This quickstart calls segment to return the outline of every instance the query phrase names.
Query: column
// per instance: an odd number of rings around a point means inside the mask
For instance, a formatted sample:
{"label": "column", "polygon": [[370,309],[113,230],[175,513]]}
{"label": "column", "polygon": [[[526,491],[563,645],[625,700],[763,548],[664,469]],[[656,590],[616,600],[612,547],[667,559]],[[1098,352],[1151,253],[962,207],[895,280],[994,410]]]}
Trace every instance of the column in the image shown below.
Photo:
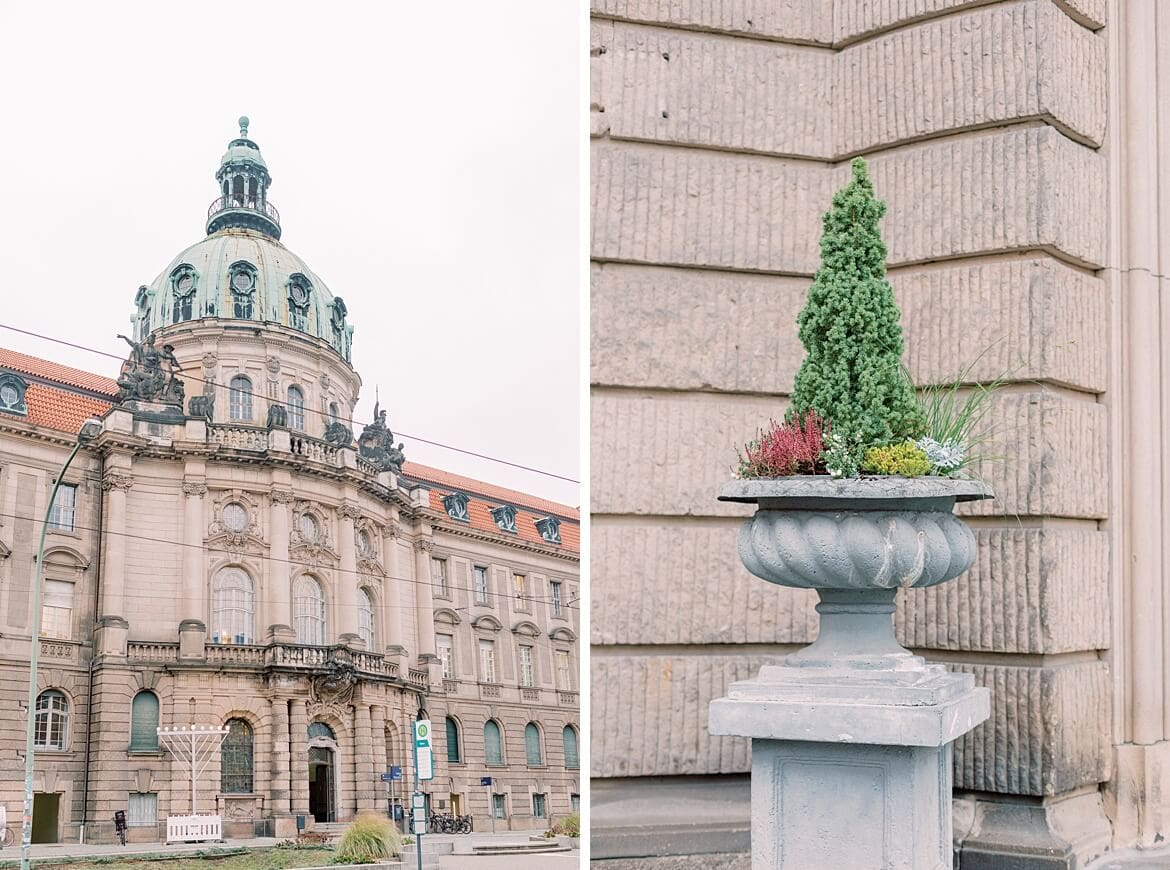
{"label": "column", "polygon": [[404,652],[402,623],[403,615],[403,581],[399,560],[398,536],[400,529],[399,523],[392,519],[383,530],[383,540],[387,581],[384,588],[386,654],[391,655],[400,655]]}
{"label": "column", "polygon": [[290,779],[292,812],[296,815],[308,815],[309,809],[308,782],[307,713],[305,700],[295,700],[291,701],[290,730]]}
{"label": "column", "polygon": [[373,750],[371,730],[371,708],[363,703],[354,706],[354,728],[355,738],[354,767],[356,790],[356,806],[358,812],[371,811],[377,807],[376,788],[377,781],[373,763]]}
{"label": "column", "polygon": [[433,603],[433,592],[430,576],[430,565],[433,542],[429,537],[424,537],[415,543],[417,606],[416,614],[418,643],[418,658],[421,663],[427,657],[427,661],[436,658]]}
{"label": "column", "polygon": [[271,557],[269,561],[268,628],[270,641],[293,640],[293,625],[289,554],[290,521],[289,510],[294,497],[292,491],[274,488],[270,494],[270,549]]}
{"label": "column", "polygon": [[380,777],[383,772],[389,772],[385,734],[385,707],[375,705],[370,708],[373,761],[372,766],[372,781],[375,787],[375,808],[379,808],[379,803],[385,802],[389,795],[388,785],[381,782]]}
{"label": "column", "polygon": [[206,625],[206,616],[204,612],[205,566],[203,545],[204,503],[207,487],[203,480],[190,480],[183,483],[184,500],[183,517],[182,590],[182,606],[181,619],[198,621]]}
{"label": "column", "polygon": [[290,741],[288,700],[274,697],[271,701],[272,741],[272,775],[271,798],[272,811],[275,816],[287,815],[290,811]]}
{"label": "column", "polygon": [[359,582],[357,571],[355,520],[360,516],[360,510],[355,504],[347,503],[342,505],[340,510],[341,524],[340,538],[338,545],[340,560],[340,568],[337,586],[337,594],[339,637],[340,642],[355,645],[358,641],[357,597],[356,592]]}
{"label": "column", "polygon": [[125,616],[125,575],[127,494],[134,482],[128,471],[110,469],[103,475],[102,488],[108,492],[105,523],[105,547],[103,563],[100,614],[95,638],[98,654],[123,657],[127,654],[128,622]]}
{"label": "column", "polygon": [[102,486],[107,491],[105,552],[102,579],[102,599],[101,616],[124,617],[125,613],[124,593],[125,575],[127,493],[133,485],[133,479],[130,474],[117,471],[109,471],[104,475]]}

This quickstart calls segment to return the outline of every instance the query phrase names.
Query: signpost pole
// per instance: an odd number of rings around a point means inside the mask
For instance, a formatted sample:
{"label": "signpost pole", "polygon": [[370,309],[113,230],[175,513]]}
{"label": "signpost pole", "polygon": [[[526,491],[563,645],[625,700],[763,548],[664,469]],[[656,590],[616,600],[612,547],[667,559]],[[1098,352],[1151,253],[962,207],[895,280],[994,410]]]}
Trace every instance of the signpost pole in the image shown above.
{"label": "signpost pole", "polygon": [[496,833],[494,809],[492,798],[491,786],[493,781],[491,776],[486,777],[481,777],[481,784],[485,786],[487,790],[487,798],[489,814],[492,824],[492,834]]}
{"label": "signpost pole", "polygon": [[[430,721],[426,718],[420,718],[414,721],[413,734],[413,743],[415,767],[415,790],[412,815],[417,819],[421,816],[421,826],[416,820],[415,827],[418,839],[418,870],[422,870],[422,832],[427,824],[425,796],[421,793],[421,782],[433,779],[434,774],[432,748],[430,732]],[[420,715],[425,716],[424,712],[420,709]]]}

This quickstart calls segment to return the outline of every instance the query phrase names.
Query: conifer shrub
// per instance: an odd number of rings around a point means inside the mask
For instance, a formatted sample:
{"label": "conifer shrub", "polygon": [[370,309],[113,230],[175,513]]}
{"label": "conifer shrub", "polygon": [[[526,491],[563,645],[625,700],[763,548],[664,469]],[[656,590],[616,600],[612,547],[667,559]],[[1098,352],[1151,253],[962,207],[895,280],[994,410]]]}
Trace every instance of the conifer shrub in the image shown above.
{"label": "conifer shrub", "polygon": [[374,863],[398,856],[402,848],[402,839],[396,828],[388,819],[373,813],[363,813],[354,820],[340,838],[333,864],[351,864]]}
{"label": "conifer shrub", "polygon": [[811,411],[829,423],[835,432],[868,445],[888,445],[923,435],[924,421],[912,388],[901,367],[903,344],[900,317],[886,273],[886,248],[877,226],[885,211],[885,202],[876,199],[864,159],[853,160],[851,181],[834,196],[830,210],[824,216],[820,247],[821,264],[814,277],[805,307],[798,316],[799,337],[807,353],[797,374],[788,419],[803,418]]}

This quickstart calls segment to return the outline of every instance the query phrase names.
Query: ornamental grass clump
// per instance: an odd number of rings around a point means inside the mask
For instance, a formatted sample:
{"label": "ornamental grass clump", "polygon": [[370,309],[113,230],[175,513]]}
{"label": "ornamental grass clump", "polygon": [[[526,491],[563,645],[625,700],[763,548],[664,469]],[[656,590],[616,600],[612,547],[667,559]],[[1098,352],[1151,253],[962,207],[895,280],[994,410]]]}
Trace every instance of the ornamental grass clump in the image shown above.
{"label": "ornamental grass clump", "polygon": [[903,344],[900,317],[886,273],[886,247],[877,228],[887,206],[875,197],[864,159],[857,158],[852,163],[852,181],[834,195],[832,206],[824,217],[820,248],[821,264],[810,287],[807,303],[798,316],[799,336],[807,354],[796,376],[789,417],[803,417],[812,410],[844,436],[855,436],[868,445],[887,445],[923,435],[924,421],[912,388],[901,367]]}
{"label": "ornamental grass clump", "polygon": [[782,423],[771,421],[767,430],[759,432],[757,438],[745,445],[743,454],[737,451],[739,459],[738,476],[742,478],[765,478],[804,474],[824,473],[825,469],[822,457],[824,446],[825,428],[822,421],[815,412],[809,411],[803,418]]}
{"label": "ornamental grass clump", "polygon": [[333,864],[353,864],[374,863],[398,856],[401,852],[402,844],[401,836],[393,825],[387,819],[375,814],[365,813],[358,816],[345,831],[338,844]]}

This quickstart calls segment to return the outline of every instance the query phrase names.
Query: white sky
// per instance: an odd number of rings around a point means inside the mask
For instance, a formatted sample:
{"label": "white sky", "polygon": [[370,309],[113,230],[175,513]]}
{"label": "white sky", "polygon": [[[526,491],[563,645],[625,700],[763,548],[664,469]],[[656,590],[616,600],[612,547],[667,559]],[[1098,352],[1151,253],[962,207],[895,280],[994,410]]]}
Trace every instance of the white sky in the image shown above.
{"label": "white sky", "polygon": [[[354,329],[353,364],[364,380],[357,429],[370,418],[376,384],[391,428],[579,479],[579,9],[565,0],[492,3],[463,0],[442,3],[283,2],[115,3],[0,3],[0,163],[4,168],[0,231],[2,322],[122,355],[137,286],[152,282],[180,250],[203,237],[206,208],[218,194],[213,172],[243,113],[273,175],[270,199],[281,213],[283,240],[346,302]],[[407,458],[577,505],[578,486],[405,440]],[[0,345],[113,377],[117,361],[0,330]]]}

